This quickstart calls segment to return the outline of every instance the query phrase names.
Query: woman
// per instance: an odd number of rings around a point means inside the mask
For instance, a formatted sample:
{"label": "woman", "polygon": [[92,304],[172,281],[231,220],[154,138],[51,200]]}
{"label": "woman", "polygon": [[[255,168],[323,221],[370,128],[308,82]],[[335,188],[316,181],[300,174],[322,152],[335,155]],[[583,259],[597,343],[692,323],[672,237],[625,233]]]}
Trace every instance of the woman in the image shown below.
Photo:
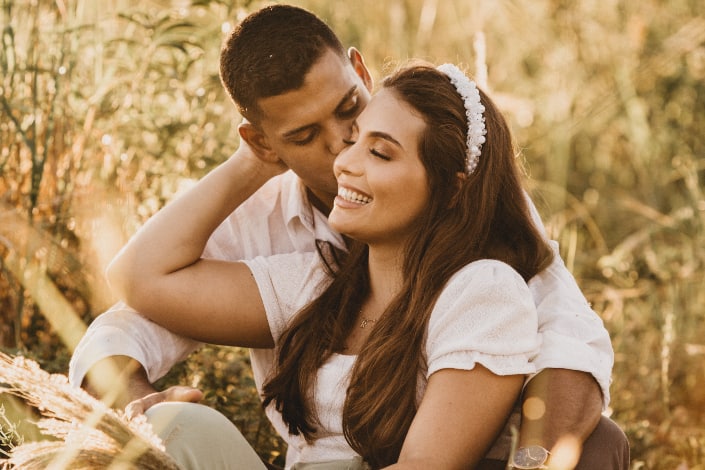
{"label": "woman", "polygon": [[424,64],[406,67],[384,80],[382,87],[356,121],[348,147],[336,158],[334,169],[340,190],[329,218],[331,227],[349,237],[347,255],[330,249],[231,263],[199,259],[210,233],[241,202],[230,197],[228,182],[240,169],[228,160],[186,194],[152,218],[111,264],[107,276],[118,294],[138,311],[171,330],[206,342],[277,349],[278,359],[263,390],[267,413],[280,413],[287,428],[280,429],[300,469],[325,462],[327,468],[356,461],[374,468],[472,468],[478,464],[501,430],[519,394],[525,375],[534,371],[528,361],[538,346],[535,308],[525,281],[549,264],[552,253],[532,223],[522,190],[508,126],[491,101],[455,67],[447,64],[437,69]]}

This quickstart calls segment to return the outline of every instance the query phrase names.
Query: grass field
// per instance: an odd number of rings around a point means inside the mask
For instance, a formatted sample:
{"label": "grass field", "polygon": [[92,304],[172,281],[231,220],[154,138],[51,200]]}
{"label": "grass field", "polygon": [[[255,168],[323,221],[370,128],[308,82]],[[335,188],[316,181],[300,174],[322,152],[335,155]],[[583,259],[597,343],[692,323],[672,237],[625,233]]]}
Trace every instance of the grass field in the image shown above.
{"label": "grass field", "polygon": [[[610,415],[630,437],[633,469],[705,469],[705,184],[705,7],[702,0],[419,0],[355,1],[300,0],[290,2],[310,9],[326,20],[347,44],[361,49],[376,79],[409,57],[463,64],[491,94],[510,120],[527,171],[529,188],[552,237],[559,241],[563,258],[612,336],[615,357]],[[107,262],[134,231],[180,189],[228,157],[238,145],[236,127],[240,119],[222,90],[216,70],[222,35],[262,1],[116,1],[109,4],[87,0],[0,0],[0,349],[34,358],[48,371],[65,373],[72,348],[89,322],[113,302],[101,274]],[[280,446],[260,415],[244,350],[207,348],[179,367],[164,382],[186,381],[206,389],[207,401],[232,416],[262,453],[275,459]],[[1,439],[13,420],[0,419]],[[20,433],[33,439],[33,430],[20,428]]]}

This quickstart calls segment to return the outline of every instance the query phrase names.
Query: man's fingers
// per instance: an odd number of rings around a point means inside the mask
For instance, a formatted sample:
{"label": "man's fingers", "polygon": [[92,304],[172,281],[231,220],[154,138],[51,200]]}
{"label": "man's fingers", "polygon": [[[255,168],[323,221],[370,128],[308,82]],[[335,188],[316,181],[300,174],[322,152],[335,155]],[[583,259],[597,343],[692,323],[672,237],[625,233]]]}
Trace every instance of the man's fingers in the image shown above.
{"label": "man's fingers", "polygon": [[129,403],[125,408],[125,415],[129,420],[133,419],[137,416],[143,414],[145,410],[142,404],[142,399],[138,399]]}
{"label": "man's fingers", "polygon": [[172,386],[164,391],[152,393],[134,401],[128,404],[125,409],[125,413],[128,419],[132,419],[140,414],[142,414],[150,408],[158,403],[170,401],[185,402],[199,402],[203,397],[203,392],[195,388],[184,386]]}
{"label": "man's fingers", "polygon": [[126,416],[131,419],[143,413],[153,406],[167,400],[166,390],[162,392],[156,392],[135,400],[127,405],[125,409]]}
{"label": "man's fingers", "polygon": [[203,392],[200,390],[195,388],[183,386],[172,386],[163,392],[167,396],[161,401],[199,402],[203,397]]}

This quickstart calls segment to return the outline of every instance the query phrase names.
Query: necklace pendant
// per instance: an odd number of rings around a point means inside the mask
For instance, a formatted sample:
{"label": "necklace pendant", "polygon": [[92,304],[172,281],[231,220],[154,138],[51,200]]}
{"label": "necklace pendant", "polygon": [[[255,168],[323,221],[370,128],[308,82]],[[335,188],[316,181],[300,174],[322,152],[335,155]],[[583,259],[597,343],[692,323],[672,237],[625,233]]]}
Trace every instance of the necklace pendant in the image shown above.
{"label": "necklace pendant", "polygon": [[374,323],[377,321],[373,319],[371,319],[363,318],[360,323],[360,328],[364,329],[370,323]]}

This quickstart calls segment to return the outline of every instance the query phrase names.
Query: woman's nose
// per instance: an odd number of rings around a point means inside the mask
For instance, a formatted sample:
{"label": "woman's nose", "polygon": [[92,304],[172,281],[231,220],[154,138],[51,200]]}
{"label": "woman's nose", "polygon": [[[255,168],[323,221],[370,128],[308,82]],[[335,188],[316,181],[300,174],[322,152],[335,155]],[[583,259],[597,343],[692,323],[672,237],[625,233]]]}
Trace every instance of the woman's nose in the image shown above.
{"label": "woman's nose", "polygon": [[343,173],[350,174],[356,174],[360,173],[358,161],[356,157],[357,152],[357,148],[355,144],[351,145],[345,145],[335,158],[334,163],[334,172],[336,176]]}

